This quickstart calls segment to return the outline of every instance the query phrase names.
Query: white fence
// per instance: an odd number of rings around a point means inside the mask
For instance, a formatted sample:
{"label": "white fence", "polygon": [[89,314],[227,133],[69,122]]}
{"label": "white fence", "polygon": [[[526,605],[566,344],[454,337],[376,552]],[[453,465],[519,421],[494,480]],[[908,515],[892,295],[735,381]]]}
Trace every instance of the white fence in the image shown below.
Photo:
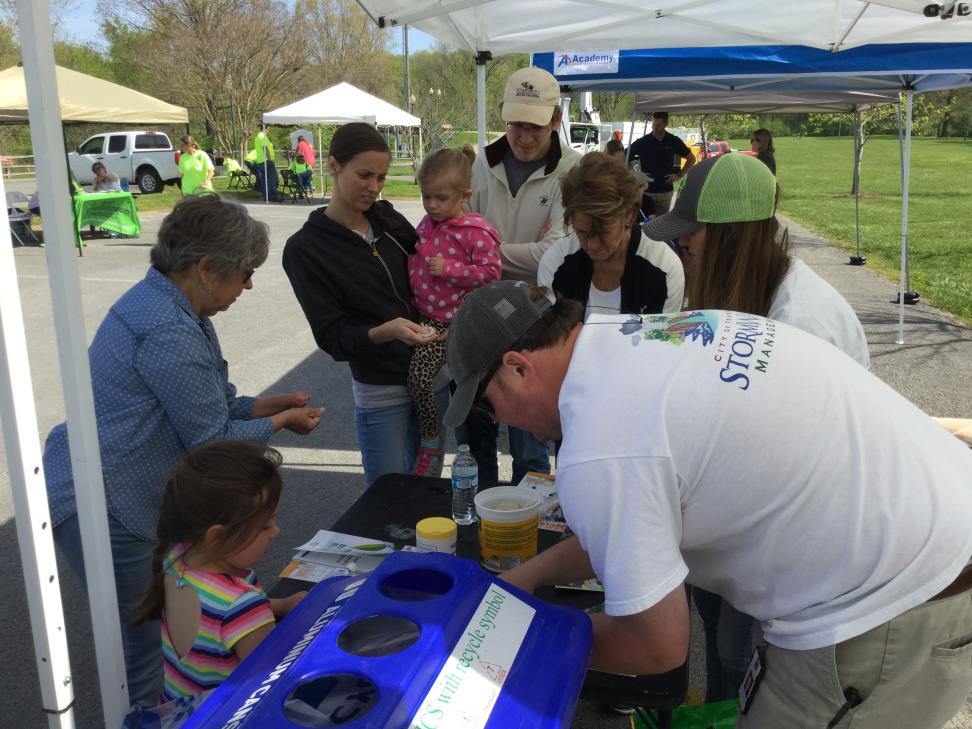
{"label": "white fence", "polygon": [[36,172],[33,155],[25,156],[4,156],[0,157],[0,169],[4,179],[31,177],[36,177]]}

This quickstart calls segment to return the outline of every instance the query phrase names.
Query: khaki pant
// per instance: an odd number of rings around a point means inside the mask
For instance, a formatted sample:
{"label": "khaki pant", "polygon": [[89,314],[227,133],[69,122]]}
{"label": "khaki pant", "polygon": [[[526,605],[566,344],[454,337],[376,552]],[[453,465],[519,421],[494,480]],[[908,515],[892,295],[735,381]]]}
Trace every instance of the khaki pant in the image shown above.
{"label": "khaki pant", "polygon": [[939,729],[959,711],[972,689],[972,590],[945,599],[924,603],[861,635],[836,645],[809,651],[785,650],[769,645],[766,652],[766,672],[747,715],[737,717],[736,729],[825,729],[845,702],[844,689],[855,687],[864,701],[846,713],[836,727],[842,729]]}
{"label": "khaki pant", "polygon": [[654,193],[648,192],[644,194],[653,200],[655,210],[654,215],[658,216],[666,213],[670,211],[673,197],[674,195],[674,191],[661,193]]}

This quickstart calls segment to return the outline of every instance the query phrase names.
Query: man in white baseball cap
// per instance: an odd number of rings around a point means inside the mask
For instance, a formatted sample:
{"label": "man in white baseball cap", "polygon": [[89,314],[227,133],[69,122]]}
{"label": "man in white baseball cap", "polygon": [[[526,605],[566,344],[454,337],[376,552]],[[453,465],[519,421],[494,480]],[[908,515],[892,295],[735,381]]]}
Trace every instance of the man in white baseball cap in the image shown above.
{"label": "man in white baseball cap", "polygon": [[[561,141],[558,131],[561,123],[560,88],[556,78],[542,69],[528,67],[517,70],[507,79],[500,115],[506,127],[506,134],[488,146],[478,155],[473,168],[471,211],[482,214],[499,232],[503,278],[535,283],[540,259],[551,244],[565,235],[560,180],[580,158],[580,154]],[[528,433],[510,427],[510,448],[513,459],[513,482],[517,483],[528,470],[550,472],[547,444],[539,442]],[[480,468],[481,483],[497,482],[496,442],[498,433],[495,423],[467,423],[467,439]]]}

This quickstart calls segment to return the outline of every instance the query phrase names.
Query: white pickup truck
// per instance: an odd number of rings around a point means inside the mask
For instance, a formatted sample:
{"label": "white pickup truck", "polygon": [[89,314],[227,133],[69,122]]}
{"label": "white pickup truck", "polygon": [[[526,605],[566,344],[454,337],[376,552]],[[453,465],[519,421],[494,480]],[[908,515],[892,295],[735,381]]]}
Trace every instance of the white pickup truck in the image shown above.
{"label": "white pickup truck", "polygon": [[137,185],[143,193],[162,192],[165,184],[177,184],[180,177],[177,161],[178,151],[174,150],[168,136],[162,132],[144,131],[104,132],[90,137],[68,155],[70,170],[80,184],[91,184],[95,179],[90,167],[96,162],[101,161],[108,171]]}

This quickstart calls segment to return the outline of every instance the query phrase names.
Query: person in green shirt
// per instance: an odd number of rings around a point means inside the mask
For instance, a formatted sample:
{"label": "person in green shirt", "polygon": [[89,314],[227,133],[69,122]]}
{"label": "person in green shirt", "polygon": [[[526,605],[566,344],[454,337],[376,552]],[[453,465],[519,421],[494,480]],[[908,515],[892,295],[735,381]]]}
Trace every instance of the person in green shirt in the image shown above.
{"label": "person in green shirt", "polygon": [[253,148],[256,154],[254,162],[256,167],[256,184],[255,189],[266,199],[270,201],[277,201],[278,176],[274,162],[275,150],[264,130],[260,129],[253,139]]}
{"label": "person in green shirt", "polygon": [[303,154],[297,154],[295,161],[290,164],[288,169],[292,172],[297,179],[301,189],[305,192],[309,193],[313,193],[313,170],[305,161]]}
{"label": "person in green shirt", "polygon": [[180,139],[181,145],[181,155],[179,161],[179,168],[182,176],[181,183],[181,189],[184,195],[189,195],[213,191],[211,180],[215,173],[215,167],[207,154],[199,148],[192,135],[185,135]]}

